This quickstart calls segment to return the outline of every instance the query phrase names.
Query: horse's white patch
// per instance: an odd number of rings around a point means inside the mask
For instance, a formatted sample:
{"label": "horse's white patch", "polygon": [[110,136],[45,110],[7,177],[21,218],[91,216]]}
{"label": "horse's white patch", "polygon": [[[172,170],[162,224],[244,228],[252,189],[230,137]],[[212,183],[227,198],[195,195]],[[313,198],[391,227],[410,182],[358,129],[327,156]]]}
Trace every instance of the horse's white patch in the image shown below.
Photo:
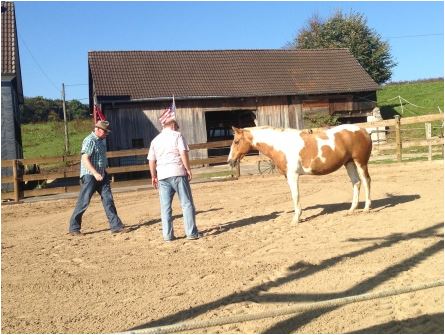
{"label": "horse's white patch", "polygon": [[299,130],[287,128],[282,130],[277,131],[277,129],[270,127],[265,126],[261,127],[248,128],[251,132],[253,136],[253,145],[257,145],[259,143],[264,143],[273,144],[274,150],[283,152],[285,154],[287,162],[287,171],[294,171],[300,173],[311,173],[311,171],[302,170],[299,161],[299,153],[304,146],[304,142],[301,137]]}
{"label": "horse's white patch", "polygon": [[318,158],[324,163],[326,162],[326,158],[322,155],[322,147],[324,146],[328,146],[333,150],[335,150],[335,133],[328,133],[326,132],[328,139],[323,139],[318,137],[316,138],[317,144],[317,158]]}
{"label": "horse's white patch", "polygon": [[340,132],[344,130],[347,130],[353,132],[361,130],[359,129],[361,128],[356,125],[350,124],[344,124],[328,129],[326,131],[327,134],[330,133],[334,134]]}
{"label": "horse's white patch", "polygon": [[345,125],[336,126],[335,128],[331,128],[326,130],[325,135],[329,138],[327,139],[323,139],[318,137],[316,138],[317,142],[317,147],[318,151],[317,156],[324,164],[326,162],[326,158],[322,155],[322,147],[325,146],[329,146],[334,152],[335,148],[335,135],[340,132],[345,130],[353,132],[361,130],[358,126],[349,124],[343,124]]}
{"label": "horse's white patch", "polygon": [[230,150],[227,161],[230,161],[232,158],[232,147],[231,145]]}

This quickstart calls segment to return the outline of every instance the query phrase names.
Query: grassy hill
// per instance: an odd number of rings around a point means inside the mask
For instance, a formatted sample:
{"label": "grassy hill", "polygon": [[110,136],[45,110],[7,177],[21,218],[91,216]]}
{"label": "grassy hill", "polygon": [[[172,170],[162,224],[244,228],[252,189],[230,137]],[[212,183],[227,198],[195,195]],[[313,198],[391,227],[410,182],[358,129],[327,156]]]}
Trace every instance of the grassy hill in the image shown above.
{"label": "grassy hill", "polygon": [[430,80],[411,82],[397,83],[385,85],[377,93],[377,101],[384,119],[393,118],[396,113],[403,117],[417,116],[427,114],[432,114],[439,113],[438,105],[443,113],[444,109],[444,83],[443,79]]}
{"label": "grassy hill", "polygon": [[[385,119],[393,118],[396,113],[403,117],[439,113],[438,105],[443,112],[444,108],[444,83],[443,79],[388,84],[384,86],[377,93],[378,106],[380,107],[382,115]],[[51,122],[34,124],[22,124],[22,138],[25,158],[47,157],[56,156],[62,156],[64,152],[64,129],[63,122],[59,121],[55,122]],[[79,153],[83,138],[92,130],[92,123],[91,119],[70,121],[68,125],[69,135],[70,153],[73,154]],[[399,96],[406,100],[400,105]]]}
{"label": "grassy hill", "polygon": [[[22,139],[24,155],[24,158],[48,157],[63,156],[65,147],[64,138],[64,125],[63,121],[51,121],[46,123],[24,124],[21,126],[22,130]],[[83,139],[91,132],[93,127],[91,119],[72,120],[68,122],[69,153],[73,155],[77,153],[80,155],[80,150]]]}

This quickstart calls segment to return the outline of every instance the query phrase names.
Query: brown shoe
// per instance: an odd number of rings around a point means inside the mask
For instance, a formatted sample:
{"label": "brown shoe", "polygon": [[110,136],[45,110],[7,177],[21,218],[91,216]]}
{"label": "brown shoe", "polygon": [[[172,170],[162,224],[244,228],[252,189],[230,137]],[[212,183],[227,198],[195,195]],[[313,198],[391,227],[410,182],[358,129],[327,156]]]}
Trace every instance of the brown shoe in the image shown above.
{"label": "brown shoe", "polygon": [[112,230],[111,233],[113,234],[126,233],[130,231],[130,229],[126,227],[122,227],[122,228],[116,230]]}

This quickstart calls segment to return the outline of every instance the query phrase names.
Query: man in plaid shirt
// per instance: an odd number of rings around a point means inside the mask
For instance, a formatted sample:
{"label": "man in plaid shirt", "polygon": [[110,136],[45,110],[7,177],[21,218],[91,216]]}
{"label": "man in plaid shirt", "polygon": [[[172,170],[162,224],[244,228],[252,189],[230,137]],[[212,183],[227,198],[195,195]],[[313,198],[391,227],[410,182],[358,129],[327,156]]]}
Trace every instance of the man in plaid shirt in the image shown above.
{"label": "man in plaid shirt", "polygon": [[102,202],[109,222],[110,228],[112,233],[119,233],[128,231],[124,227],[119,217],[118,217],[111,190],[109,177],[106,172],[107,164],[105,139],[110,131],[108,121],[98,121],[95,125],[93,132],[85,138],[82,145],[81,155],[80,181],[81,185],[78,200],[69,224],[69,233],[72,235],[83,235],[80,231],[81,227],[82,217],[89,205],[92,195],[97,191],[101,197]]}

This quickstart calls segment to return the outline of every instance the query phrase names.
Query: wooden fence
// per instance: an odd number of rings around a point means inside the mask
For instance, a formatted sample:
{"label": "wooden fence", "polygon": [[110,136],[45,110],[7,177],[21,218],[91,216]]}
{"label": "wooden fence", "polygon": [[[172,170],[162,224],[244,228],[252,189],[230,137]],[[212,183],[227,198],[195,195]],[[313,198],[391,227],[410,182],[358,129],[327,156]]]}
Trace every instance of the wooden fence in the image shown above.
{"label": "wooden fence", "polygon": [[[397,115],[395,119],[372,122],[356,124],[367,128],[377,129],[384,126],[387,134],[393,132],[395,140],[387,141],[387,143],[376,143],[373,147],[373,156],[380,155],[386,150],[395,150],[396,161],[402,161],[402,148],[428,147],[428,159],[432,160],[432,146],[442,145],[442,158],[443,156],[443,114],[433,114],[425,116],[401,118]],[[2,193],[2,199],[8,198],[17,202],[25,195],[22,184],[26,182],[52,180],[62,180],[79,176],[79,155],[72,156],[8,160],[2,160],[2,168],[12,168],[12,176],[2,176],[2,184],[9,183],[15,185],[13,194]],[[402,126],[420,123],[425,124],[425,137],[421,139],[410,140],[404,139]],[[149,171],[148,163],[135,165],[111,167],[107,169],[110,175],[125,173]],[[117,158],[135,156],[147,156],[148,148],[141,149],[114,151],[107,152],[107,158]],[[188,145],[191,150],[218,148],[226,148],[232,144],[231,140]],[[193,167],[227,162],[227,155],[189,161]],[[29,191],[27,195],[32,196],[67,192],[68,188],[64,186]],[[33,174],[23,174],[23,165],[48,165],[48,170]],[[442,121],[440,136],[432,136],[431,125],[435,121]],[[240,174],[240,166],[232,173],[237,178]]]}

